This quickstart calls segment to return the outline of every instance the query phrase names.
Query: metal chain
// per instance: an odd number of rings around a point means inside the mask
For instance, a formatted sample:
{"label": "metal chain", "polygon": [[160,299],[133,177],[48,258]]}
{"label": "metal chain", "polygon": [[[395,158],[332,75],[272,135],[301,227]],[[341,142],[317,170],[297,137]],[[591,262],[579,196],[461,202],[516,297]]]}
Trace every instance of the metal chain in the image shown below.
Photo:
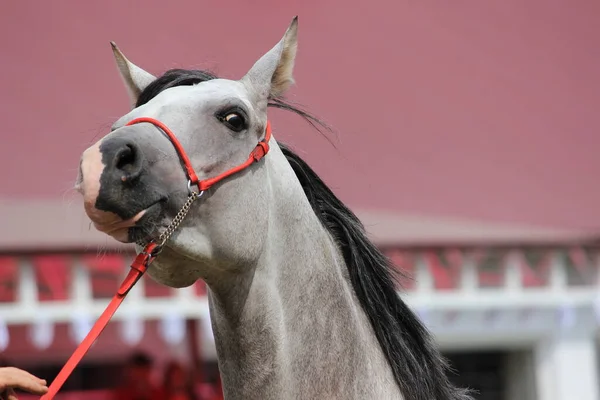
{"label": "metal chain", "polygon": [[[188,213],[191,207],[195,200],[199,199],[204,193],[203,191],[197,192],[190,191],[189,196],[184,204],[180,210],[163,233],[160,234],[158,240],[159,241],[158,248],[158,253],[165,244],[174,233],[182,222]],[[146,244],[138,243],[140,246],[145,247]]]}
{"label": "metal chain", "polygon": [[169,239],[182,222],[185,217],[189,211],[194,201],[201,197],[204,192],[195,193],[197,192],[191,192],[188,198],[180,210],[164,232],[159,235],[159,246],[162,247]]}

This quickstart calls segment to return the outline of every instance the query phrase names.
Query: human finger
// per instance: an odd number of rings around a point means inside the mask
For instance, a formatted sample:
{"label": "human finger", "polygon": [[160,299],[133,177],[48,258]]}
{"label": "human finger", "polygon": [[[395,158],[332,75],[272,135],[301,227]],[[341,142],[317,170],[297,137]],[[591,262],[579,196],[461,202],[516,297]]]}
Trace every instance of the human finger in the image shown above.
{"label": "human finger", "polygon": [[16,394],[13,389],[8,389],[6,392],[6,400],[18,400],[18,398]]}
{"label": "human finger", "polygon": [[23,370],[12,367],[8,367],[0,369],[0,386],[7,388],[16,388],[35,394],[45,394],[48,389],[45,380],[39,378]]}

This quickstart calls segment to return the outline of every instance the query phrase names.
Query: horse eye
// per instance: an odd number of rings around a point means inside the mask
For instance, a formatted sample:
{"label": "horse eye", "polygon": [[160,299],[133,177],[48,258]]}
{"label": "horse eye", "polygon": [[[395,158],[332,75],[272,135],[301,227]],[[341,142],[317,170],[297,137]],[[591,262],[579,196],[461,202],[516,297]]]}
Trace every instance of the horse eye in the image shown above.
{"label": "horse eye", "polygon": [[246,126],[245,120],[244,119],[240,114],[234,113],[229,113],[222,118],[222,122],[227,125],[230,129],[236,132],[241,132]]}

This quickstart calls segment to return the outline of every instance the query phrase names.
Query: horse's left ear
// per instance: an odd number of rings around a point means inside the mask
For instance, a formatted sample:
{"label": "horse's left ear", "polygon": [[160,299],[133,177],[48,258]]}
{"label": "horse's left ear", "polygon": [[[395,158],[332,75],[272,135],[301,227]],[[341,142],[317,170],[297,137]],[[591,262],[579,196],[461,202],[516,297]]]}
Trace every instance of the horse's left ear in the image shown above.
{"label": "horse's left ear", "polygon": [[135,108],[138,98],[142,91],[152,82],[156,79],[153,75],[132,63],[125,57],[114,42],[111,42],[114,57],[119,71],[129,95],[132,108]]}
{"label": "horse's left ear", "polygon": [[248,83],[256,90],[262,99],[273,98],[281,95],[294,83],[293,74],[293,70],[297,48],[298,17],[295,16],[282,39],[268,52],[259,59],[250,70],[242,79],[243,82]]}

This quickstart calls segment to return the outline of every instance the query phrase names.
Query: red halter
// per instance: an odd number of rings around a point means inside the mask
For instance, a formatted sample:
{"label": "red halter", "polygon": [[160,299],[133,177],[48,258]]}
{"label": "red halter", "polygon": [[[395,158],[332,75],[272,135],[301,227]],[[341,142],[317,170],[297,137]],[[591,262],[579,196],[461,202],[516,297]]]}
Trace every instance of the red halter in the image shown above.
{"label": "red halter", "polygon": [[[128,293],[146,271],[148,267],[160,253],[161,246],[153,241],[144,247],[143,251],[138,254],[130,266],[130,271],[107,307],[98,319],[90,331],[71,356],[49,387],[49,391],[41,399],[46,400],[52,400],[75,368],[102,332]],[[245,162],[214,177],[200,181],[197,176],[186,153],[179,141],[170,129],[160,121],[147,117],[141,117],[133,120],[125,125],[128,126],[140,123],[151,123],[160,129],[166,134],[176,150],[188,178],[188,187],[191,192],[191,185],[197,185],[199,192],[189,195],[195,198],[218,182],[245,169],[255,162],[261,160],[269,151],[269,143],[271,136],[271,122],[267,121],[264,139],[260,140]]]}
{"label": "red halter", "polygon": [[147,117],[141,117],[133,120],[126,124],[126,126],[147,122],[153,124],[164,132],[169,138],[178,154],[191,185],[196,185],[201,193],[218,182],[250,166],[252,163],[260,160],[268,153],[271,134],[270,122],[267,121],[265,132],[265,137],[257,145],[245,162],[215,177],[199,181],[199,180],[181,144],[171,130],[161,122],[155,119]]}

